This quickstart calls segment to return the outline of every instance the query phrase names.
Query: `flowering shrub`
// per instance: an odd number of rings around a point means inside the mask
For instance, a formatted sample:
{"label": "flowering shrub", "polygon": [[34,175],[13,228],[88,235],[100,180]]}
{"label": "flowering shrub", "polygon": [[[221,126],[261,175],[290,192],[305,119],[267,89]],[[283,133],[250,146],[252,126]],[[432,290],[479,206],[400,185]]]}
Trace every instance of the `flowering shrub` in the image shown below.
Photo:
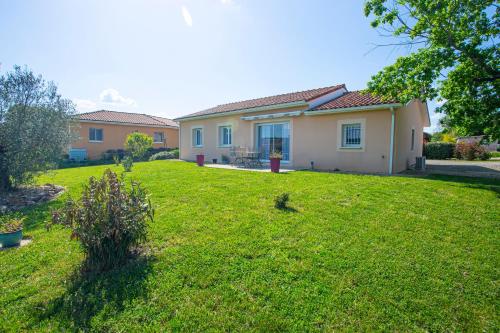
{"label": "flowering shrub", "polygon": [[484,160],[488,160],[492,155],[482,146],[478,143],[473,143],[461,142],[456,144],[455,153],[456,158],[459,159],[473,160],[477,159]]}
{"label": "flowering shrub", "polygon": [[84,187],[81,201],[68,200],[63,208],[52,212],[52,222],[48,227],[54,224],[62,225],[72,230],[71,238],[79,240],[85,253],[87,268],[98,271],[107,270],[123,263],[134,248],[146,240],[147,228],[147,220],[153,220],[154,211],[145,191],[138,183],[132,182],[130,190],[126,189],[123,180],[119,180],[115,173],[107,169],[101,179],[90,177],[89,184]]}

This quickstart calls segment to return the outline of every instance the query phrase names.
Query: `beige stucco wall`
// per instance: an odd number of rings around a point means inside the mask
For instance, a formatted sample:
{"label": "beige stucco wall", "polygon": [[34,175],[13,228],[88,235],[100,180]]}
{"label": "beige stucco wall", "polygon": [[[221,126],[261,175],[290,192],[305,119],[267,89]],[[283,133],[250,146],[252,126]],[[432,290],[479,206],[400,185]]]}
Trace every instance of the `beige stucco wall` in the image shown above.
{"label": "beige stucco wall", "polygon": [[[296,117],[281,118],[269,120],[258,120],[252,121],[242,120],[240,117],[261,114],[266,114],[304,109],[305,108],[295,108],[253,113],[185,121],[180,122],[180,159],[194,161],[197,154],[204,154],[207,161],[217,157],[220,161],[221,155],[229,155],[229,148],[218,148],[218,125],[231,124],[233,129],[233,145],[253,149],[255,145],[255,132],[256,124],[267,122],[289,122],[291,139],[290,148],[290,162],[284,166],[300,169],[310,168],[310,162],[314,160],[315,168],[322,170],[335,170],[381,173],[387,173],[389,168],[390,122],[391,114],[389,110],[366,111],[312,116],[303,115]],[[360,120],[364,125],[364,149],[345,149],[339,148],[339,123],[346,120]],[[196,127],[203,127],[204,144],[202,148],[192,147],[192,129]]]}
{"label": "beige stucco wall", "polygon": [[[400,172],[405,170],[415,164],[416,158],[418,156],[422,156],[423,144],[423,129],[426,119],[425,119],[427,110],[425,105],[421,101],[415,100],[404,107],[396,110],[395,117],[395,143],[394,168],[394,172]],[[414,149],[411,151],[411,132],[412,128],[415,129]]]}
{"label": "beige stucco wall", "polygon": [[[125,140],[128,134],[135,132],[135,131],[143,133],[153,137],[154,132],[163,132],[165,137],[165,143],[154,143],[153,148],[160,148],[164,147],[169,148],[175,148],[179,147],[179,130],[175,128],[158,127],[154,127],[135,125],[107,124],[100,123],[80,122],[74,129],[77,133],[78,139],[71,144],[71,148],[85,148],[89,159],[99,159],[106,150],[113,149],[123,149]],[[103,128],[103,142],[89,142],[89,128]]]}

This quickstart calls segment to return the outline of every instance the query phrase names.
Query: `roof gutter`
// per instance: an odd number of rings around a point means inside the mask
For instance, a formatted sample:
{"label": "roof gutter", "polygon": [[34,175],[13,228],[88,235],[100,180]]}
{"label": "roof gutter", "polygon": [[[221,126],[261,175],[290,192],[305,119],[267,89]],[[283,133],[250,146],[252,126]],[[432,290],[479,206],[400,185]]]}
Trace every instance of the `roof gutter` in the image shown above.
{"label": "roof gutter", "polygon": [[250,113],[257,112],[273,110],[285,108],[298,107],[308,107],[309,103],[303,100],[295,102],[288,103],[284,103],[265,106],[259,107],[242,109],[233,111],[221,112],[203,115],[195,116],[187,116],[174,119],[174,120],[179,122],[193,120],[204,119],[216,117],[246,113]]}
{"label": "roof gutter", "polygon": [[342,108],[331,109],[312,111],[305,111],[303,115],[310,116],[314,116],[319,115],[339,113],[354,112],[366,111],[373,110],[380,110],[385,109],[398,108],[404,106],[400,103],[393,103],[391,104],[385,104],[371,105],[354,107]]}

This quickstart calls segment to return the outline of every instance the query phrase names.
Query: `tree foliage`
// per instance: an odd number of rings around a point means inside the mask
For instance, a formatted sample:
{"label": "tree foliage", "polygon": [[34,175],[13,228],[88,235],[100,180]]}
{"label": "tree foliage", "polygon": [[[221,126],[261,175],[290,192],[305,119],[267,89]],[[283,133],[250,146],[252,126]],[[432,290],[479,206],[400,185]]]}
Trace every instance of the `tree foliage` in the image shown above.
{"label": "tree foliage", "polygon": [[152,148],[153,142],[153,138],[143,133],[136,132],[128,135],[125,142],[125,147],[131,154],[135,158],[139,159],[143,157],[148,150],[148,149]]}
{"label": "tree foliage", "polygon": [[437,99],[445,102],[435,110],[445,114],[443,125],[450,128],[454,128],[459,135],[474,135],[485,134],[492,138],[500,138],[500,76],[498,40],[500,25],[500,8],[494,0],[367,0],[365,4],[365,15],[372,17],[372,26],[380,29],[387,35],[398,40],[388,45],[408,46],[410,50],[416,46],[416,51],[397,59],[395,63],[386,67],[374,76],[368,84],[368,90],[386,99],[398,99],[404,103],[414,98]]}
{"label": "tree foliage", "polygon": [[41,76],[37,76],[30,70],[15,65],[14,70],[0,77],[0,190],[5,190],[30,181],[35,173],[45,170],[60,157],[71,140],[71,134],[69,128],[71,117],[75,111],[74,105],[70,100],[64,99],[58,94],[56,85],[52,82],[46,82]]}

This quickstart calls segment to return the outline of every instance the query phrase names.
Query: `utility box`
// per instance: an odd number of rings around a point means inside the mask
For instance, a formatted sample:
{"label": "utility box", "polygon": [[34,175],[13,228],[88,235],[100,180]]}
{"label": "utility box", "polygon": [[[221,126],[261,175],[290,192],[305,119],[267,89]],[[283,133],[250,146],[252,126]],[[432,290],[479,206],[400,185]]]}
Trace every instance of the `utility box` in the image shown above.
{"label": "utility box", "polygon": [[424,156],[420,156],[422,157],[416,157],[416,160],[415,169],[419,171],[424,171],[426,167],[426,157]]}

